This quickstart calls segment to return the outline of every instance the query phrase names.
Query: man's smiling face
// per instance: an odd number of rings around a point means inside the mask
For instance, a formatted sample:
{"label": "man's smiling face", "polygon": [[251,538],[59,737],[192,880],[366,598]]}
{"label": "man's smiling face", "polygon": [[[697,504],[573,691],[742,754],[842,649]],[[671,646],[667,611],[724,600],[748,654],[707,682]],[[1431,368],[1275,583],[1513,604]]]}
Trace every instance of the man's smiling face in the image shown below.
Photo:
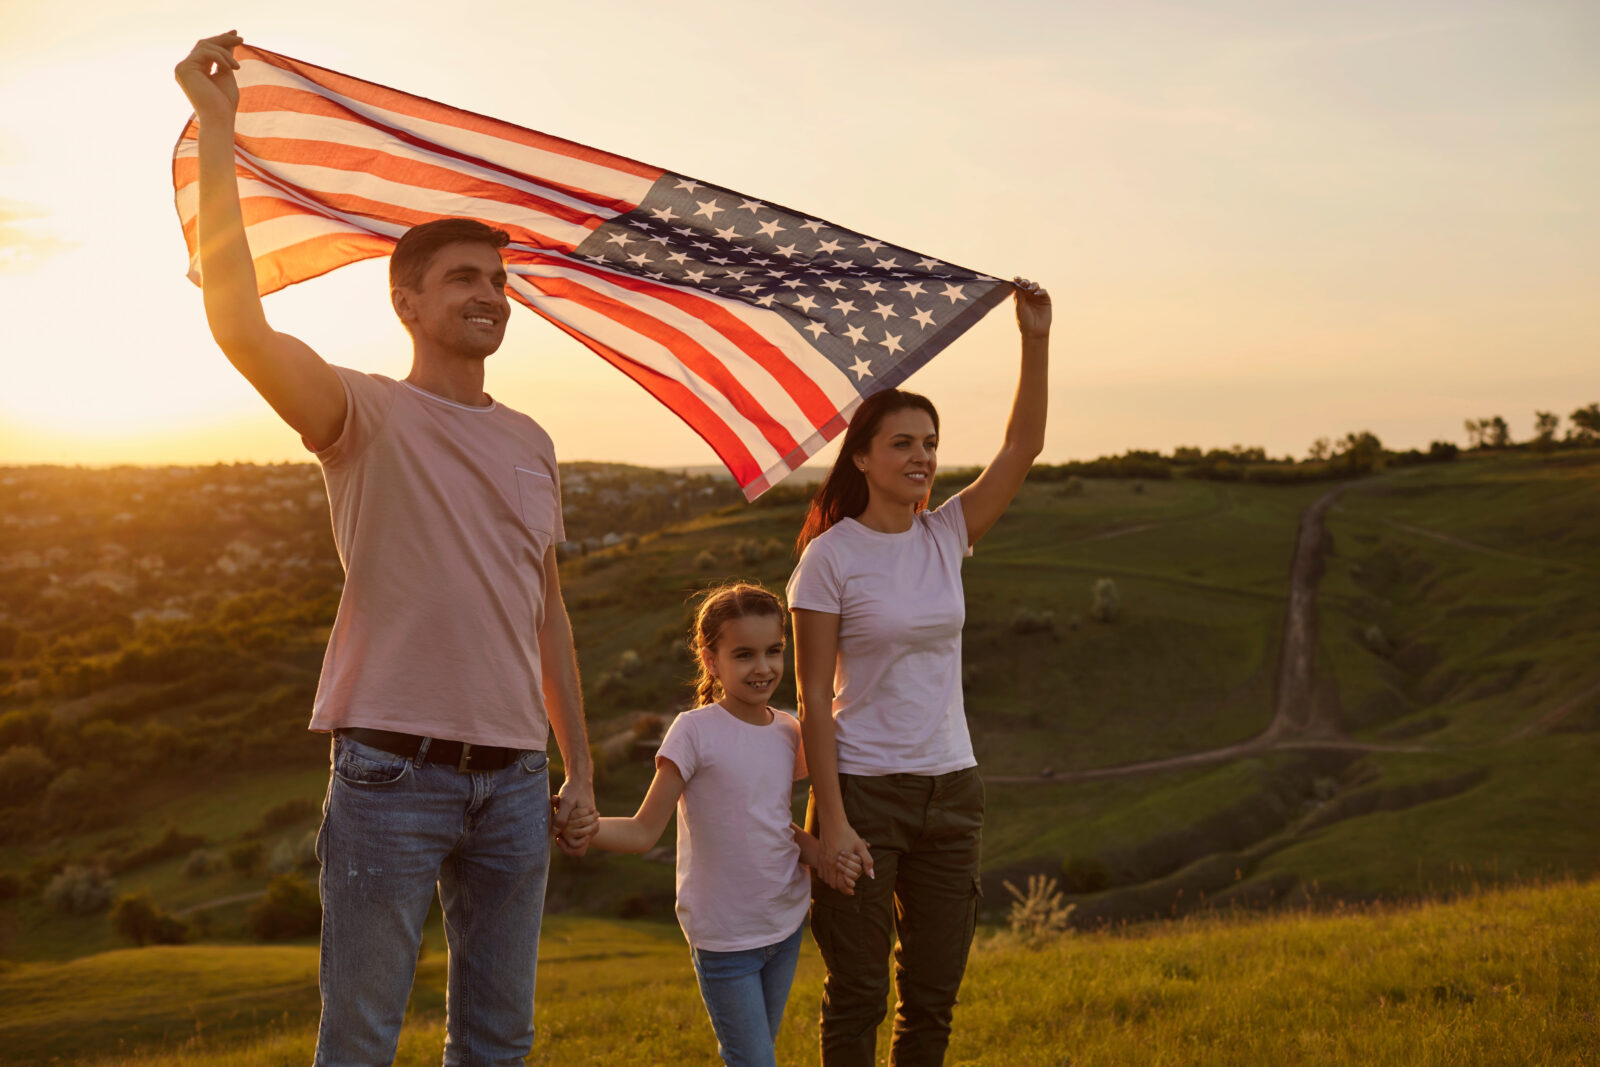
{"label": "man's smiling face", "polygon": [[402,288],[397,291],[397,308],[418,345],[426,344],[463,357],[481,359],[496,351],[502,342],[509,315],[509,302],[505,294],[506,272],[496,249],[482,242],[456,242],[440,248],[429,261],[418,289]]}

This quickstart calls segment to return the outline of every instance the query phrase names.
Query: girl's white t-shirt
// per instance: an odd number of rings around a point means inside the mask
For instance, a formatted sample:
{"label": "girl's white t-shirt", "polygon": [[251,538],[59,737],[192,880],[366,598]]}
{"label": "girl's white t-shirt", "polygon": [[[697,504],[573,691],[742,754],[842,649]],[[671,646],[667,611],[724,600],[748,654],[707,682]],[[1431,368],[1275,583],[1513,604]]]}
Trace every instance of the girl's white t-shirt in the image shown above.
{"label": "girl's white t-shirt", "polygon": [[809,542],[786,588],[790,608],[837,614],[840,618],[833,712],[839,772],[859,775],[942,774],[976,765],[966,721],[961,682],[961,635],[965,613],[960,564],[971,553],[959,494],[935,510],[918,513],[910,529],[902,533],[878,532],[849,517]]}
{"label": "girl's white t-shirt", "polygon": [[810,903],[810,881],[792,834],[792,783],[807,776],[798,720],[791,714],[774,710],[770,722],[762,727],[740,720],[716,703],[678,714],[663,739],[657,758],[672,760],[686,784],[677,806],[676,912],[687,940],[696,948],[712,951],[738,951],[772,945],[791,935],[802,924]]}

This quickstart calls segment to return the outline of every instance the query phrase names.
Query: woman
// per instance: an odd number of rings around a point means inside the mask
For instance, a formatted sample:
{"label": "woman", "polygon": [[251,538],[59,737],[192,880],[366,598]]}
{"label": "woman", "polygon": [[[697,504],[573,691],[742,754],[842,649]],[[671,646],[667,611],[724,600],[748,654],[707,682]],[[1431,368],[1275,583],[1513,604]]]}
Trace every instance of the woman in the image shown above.
{"label": "woman", "polygon": [[[814,498],[796,546],[802,555],[787,589],[793,615],[803,743],[813,782],[808,827],[820,840],[819,869],[813,883],[812,930],[827,968],[822,1013],[823,1064],[872,1064],[889,985],[888,962],[894,938],[898,995],[891,1064],[941,1064],[975,922],[983,800],[962,704],[960,636],[965,614],[959,563],[1006,510],[1044,443],[1050,310],[1049,295],[1033,283],[1017,278],[1016,311],[1022,338],[1021,372],[1003,446],[977,480],[932,512],[925,509],[937,464],[938,416],[931,402],[915,394],[890,389],[864,400],[848,428],[835,464]],[[865,873],[848,896],[838,862],[851,855]]]}

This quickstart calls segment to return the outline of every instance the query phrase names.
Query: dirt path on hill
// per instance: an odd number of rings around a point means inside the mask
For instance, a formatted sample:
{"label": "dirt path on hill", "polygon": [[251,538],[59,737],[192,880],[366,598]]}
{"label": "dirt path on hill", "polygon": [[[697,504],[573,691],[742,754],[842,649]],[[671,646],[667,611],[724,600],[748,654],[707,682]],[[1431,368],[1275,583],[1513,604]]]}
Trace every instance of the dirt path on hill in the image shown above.
{"label": "dirt path on hill", "polygon": [[1582,564],[1557,560],[1494,548],[1476,543],[1454,535],[1388,518],[1374,517],[1375,522],[1469,551],[1522,563],[1585,573],[1597,573],[1596,569]]}
{"label": "dirt path on hill", "polygon": [[[1345,738],[1332,694],[1316,692],[1315,664],[1318,634],[1317,592],[1328,546],[1326,516],[1337,500],[1355,482],[1344,482],[1331,488],[1302,512],[1291,569],[1291,590],[1285,615],[1273,720],[1261,734],[1241,742],[1196,753],[1094,769],[1030,776],[985,776],[986,781],[999,784],[1049,784],[1082,782],[1211,765],[1275,752],[1320,751],[1419,753],[1445,751],[1441,746],[1363,742]],[[1547,730],[1600,693],[1600,681],[1591,686],[1491,745],[1500,745]],[[1463,548],[1527,562],[1586,569],[1481,546],[1449,535],[1389,519],[1378,519],[1382,523]],[[1085,540],[1099,540],[1153,527],[1159,522],[1117,529]]]}
{"label": "dirt path on hill", "polygon": [[187,917],[195,913],[262,898],[266,895],[267,890],[259,890],[212,899],[195,904],[175,912],[175,916],[180,918]]}

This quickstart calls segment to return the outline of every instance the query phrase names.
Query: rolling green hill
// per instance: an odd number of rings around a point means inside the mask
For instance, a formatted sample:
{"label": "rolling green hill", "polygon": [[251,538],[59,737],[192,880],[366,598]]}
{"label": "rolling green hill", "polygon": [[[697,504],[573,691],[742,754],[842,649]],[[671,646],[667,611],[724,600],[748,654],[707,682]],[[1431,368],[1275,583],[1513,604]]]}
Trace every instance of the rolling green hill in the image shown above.
{"label": "rolling green hill", "polygon": [[[1262,905],[1430,895],[1484,882],[1594,874],[1600,867],[1600,786],[1593,775],[1600,739],[1600,451],[1485,453],[1337,482],[1283,485],[1189,479],[1033,479],[968,564],[964,678],[975,745],[990,788],[985,857],[988,918],[1004,913],[1000,880],[1042,871],[1062,879],[1084,925],[1182,913],[1207,903]],[[302,867],[326,777],[326,742],[303,731],[338,580],[313,470],[239,467],[180,473],[29,470],[0,479],[11,544],[0,561],[0,761],[18,773],[0,784],[0,957],[62,961],[118,946],[102,909],[69,915],[50,888],[68,868],[103,869],[119,892],[146,889],[212,943],[239,940],[243,913],[274,871]],[[781,488],[751,507],[709,481],[608,468],[587,470],[569,499],[583,517],[587,549],[563,562],[605,808],[631,812],[650,777],[649,740],[689,698],[683,641],[694,591],[717,579],[750,576],[782,589],[804,498]],[[671,865],[619,857],[558,863],[551,882],[554,907],[605,915],[670,916]],[[1280,667],[1301,516],[1329,492],[1305,685],[1284,687]],[[1114,581],[1121,609],[1109,623],[1092,618],[1091,585]],[[259,860],[236,871],[226,855],[257,840]],[[792,679],[776,702],[793,707]]]}

